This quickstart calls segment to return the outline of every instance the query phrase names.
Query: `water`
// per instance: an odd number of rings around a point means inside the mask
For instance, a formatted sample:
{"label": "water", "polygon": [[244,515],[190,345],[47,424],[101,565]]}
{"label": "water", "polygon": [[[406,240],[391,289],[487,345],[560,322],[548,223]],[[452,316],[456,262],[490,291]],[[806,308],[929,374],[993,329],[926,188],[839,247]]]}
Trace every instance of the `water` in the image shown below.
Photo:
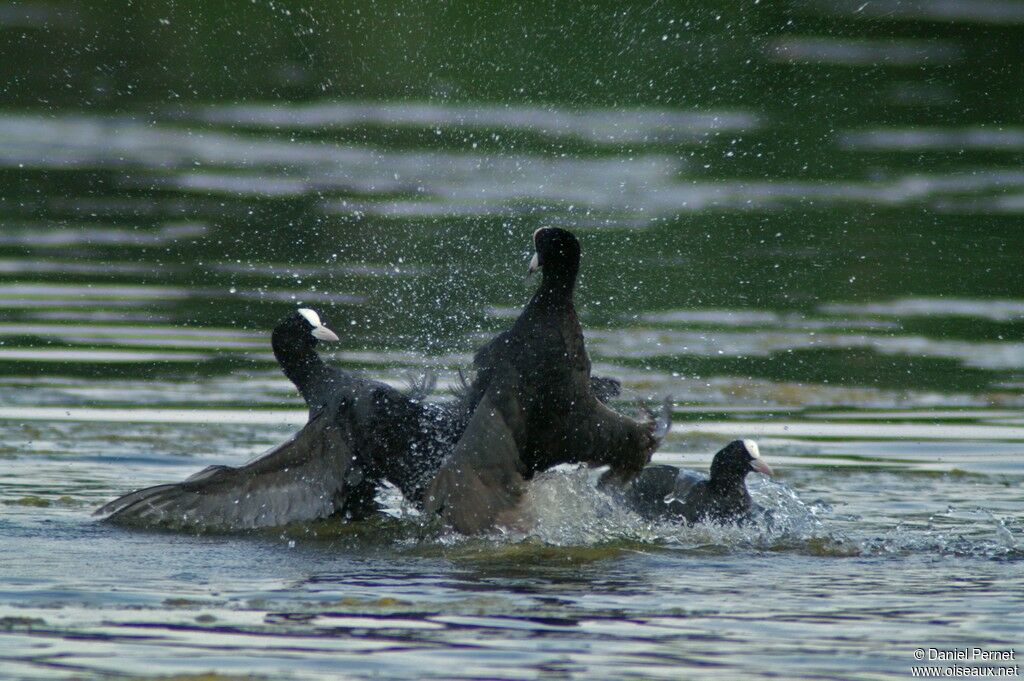
{"label": "water", "polygon": [[[123,8],[122,3],[0,4],[0,460],[0,678],[155,677],[205,673],[276,678],[907,678],[916,647],[1010,649],[1024,640],[1024,299],[1019,59],[1024,13],[1021,3],[998,0],[793,3],[698,2],[625,8],[613,2],[547,11],[422,3],[254,3],[243,12],[186,4]],[[128,489],[182,478],[211,463],[242,463],[283,439],[305,420],[302,404],[272,362],[268,329],[299,302],[316,308],[341,337],[332,359],[398,384],[423,367],[439,372],[441,399],[480,342],[509,323],[528,296],[529,233],[544,223],[571,227],[583,241],[584,265],[577,299],[596,373],[624,379],[623,410],[670,393],[676,398],[675,426],[657,459],[701,469],[728,439],[754,436],[779,476],[750,486],[773,520],[744,528],[687,528],[643,521],[592,488],[593,473],[569,468],[546,473],[531,486],[523,530],[473,540],[427,531],[393,493],[385,492],[391,516],[351,527],[321,523],[241,538],[131,532],[95,523],[91,510]]]}

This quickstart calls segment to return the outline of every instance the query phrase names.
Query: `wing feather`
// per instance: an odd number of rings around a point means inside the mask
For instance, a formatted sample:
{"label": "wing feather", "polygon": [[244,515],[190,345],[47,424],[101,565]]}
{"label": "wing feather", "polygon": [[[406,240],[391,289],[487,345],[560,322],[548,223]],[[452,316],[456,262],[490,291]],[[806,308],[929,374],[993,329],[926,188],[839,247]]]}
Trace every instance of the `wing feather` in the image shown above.
{"label": "wing feather", "polygon": [[524,418],[510,382],[502,381],[500,386],[493,382],[474,411],[462,436],[432,482],[427,494],[426,510],[430,513],[439,514],[445,522],[464,534],[475,534],[491,528],[509,518],[519,504],[524,488],[524,468],[520,454],[520,443],[524,442]]}
{"label": "wing feather", "polygon": [[112,522],[129,525],[205,531],[235,531],[277,526],[291,523],[325,518],[341,510],[346,498],[346,477],[353,465],[354,459],[347,435],[326,410],[309,422],[293,437],[256,460],[242,467],[210,466],[180,483],[160,485],[133,492],[109,503],[95,512]]}

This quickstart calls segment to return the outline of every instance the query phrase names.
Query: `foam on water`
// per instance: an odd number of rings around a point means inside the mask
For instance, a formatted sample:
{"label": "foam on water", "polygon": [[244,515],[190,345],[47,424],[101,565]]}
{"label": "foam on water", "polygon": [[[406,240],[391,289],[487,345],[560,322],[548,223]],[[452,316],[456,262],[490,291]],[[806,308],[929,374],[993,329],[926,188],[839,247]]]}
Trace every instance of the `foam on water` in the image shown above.
{"label": "foam on water", "polygon": [[537,476],[531,483],[524,505],[531,525],[525,536],[555,545],[573,546],[624,540],[691,550],[708,550],[713,547],[729,551],[768,550],[783,546],[798,551],[820,546],[824,542],[839,543],[819,517],[823,509],[803,503],[793,491],[782,484],[752,478],[749,485],[754,501],[763,508],[753,522],[737,525],[700,524],[693,526],[670,520],[646,521],[629,508],[622,500],[597,488],[597,472],[584,468],[563,467]]}
{"label": "foam on water", "polygon": [[[809,504],[788,485],[758,476],[749,476],[748,489],[759,508],[752,521],[741,524],[700,524],[689,526],[669,519],[646,522],[618,498],[597,488],[598,473],[585,467],[563,466],[537,475],[530,483],[516,527],[493,532],[488,539],[498,545],[522,543],[574,547],[626,544],[702,553],[792,552],[799,554],[839,557],[891,555],[895,553],[969,556],[981,558],[1024,559],[1024,525],[981,508],[962,510],[951,507],[922,521],[906,519],[891,527],[837,511],[829,502],[819,500]],[[445,533],[434,539],[445,546],[458,546],[467,542],[479,550],[482,541]]]}
{"label": "foam on water", "polygon": [[666,544],[679,548],[700,549],[712,544],[723,547],[748,548],[768,539],[793,534],[802,539],[812,539],[815,528],[812,515],[791,492],[786,500],[786,508],[780,501],[767,507],[779,512],[779,522],[769,522],[759,519],[756,523],[740,526],[701,525],[690,527],[669,520],[652,522],[645,521],[618,498],[596,488],[597,474],[587,469],[565,467],[538,475],[532,482],[524,502],[525,516],[530,525],[524,536],[554,545],[574,546],[624,540],[653,544]]}

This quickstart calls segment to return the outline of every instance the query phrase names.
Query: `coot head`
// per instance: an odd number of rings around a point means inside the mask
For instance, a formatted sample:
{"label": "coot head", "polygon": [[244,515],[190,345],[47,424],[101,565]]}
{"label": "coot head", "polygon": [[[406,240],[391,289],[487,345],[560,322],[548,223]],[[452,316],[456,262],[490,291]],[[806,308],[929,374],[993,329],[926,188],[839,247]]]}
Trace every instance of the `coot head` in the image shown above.
{"label": "coot head", "polygon": [[758,445],[754,440],[734,440],[715,455],[713,459],[710,471],[711,481],[742,481],[749,472],[754,471],[771,476],[773,472],[760,456]]}
{"label": "coot head", "polygon": [[581,253],[579,241],[571,232],[557,227],[543,227],[536,230],[533,235],[535,253],[530,263],[529,271],[531,275],[539,269],[543,269],[545,278],[568,278],[574,280],[579,268]]}
{"label": "coot head", "polygon": [[325,326],[317,312],[308,308],[300,308],[279,323],[275,328],[273,334],[274,345],[303,346],[314,347],[318,341],[338,341],[339,337],[335,333]]}

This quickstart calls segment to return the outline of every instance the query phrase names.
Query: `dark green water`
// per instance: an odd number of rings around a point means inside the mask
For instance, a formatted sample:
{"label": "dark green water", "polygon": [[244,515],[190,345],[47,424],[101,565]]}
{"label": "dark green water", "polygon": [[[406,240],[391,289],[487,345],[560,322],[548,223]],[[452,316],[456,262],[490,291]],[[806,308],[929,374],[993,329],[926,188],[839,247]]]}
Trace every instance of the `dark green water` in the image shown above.
{"label": "dark green water", "polygon": [[[907,678],[918,647],[1008,649],[1024,640],[1024,222],[1024,3],[1002,0],[583,3],[279,3],[0,3],[0,545],[0,678],[134,678],[210,672],[278,678]],[[94,523],[91,509],[128,489],[182,478],[207,464],[243,462],[286,436],[304,420],[302,404],[272,363],[268,329],[298,303],[314,307],[342,337],[334,360],[398,382],[407,371],[432,367],[447,387],[481,341],[507,324],[532,291],[524,277],[532,230],[552,223],[576,230],[585,248],[578,302],[596,372],[624,379],[626,411],[640,399],[677,398],[676,425],[658,458],[701,469],[727,439],[755,436],[780,477],[752,482],[752,492],[782,520],[778,527],[712,531],[646,524],[594,491],[584,471],[556,471],[538,480],[528,500],[535,525],[525,536],[422,539],[398,499],[389,499],[396,518],[359,527],[314,527],[257,537],[213,538],[125,532]]]}

